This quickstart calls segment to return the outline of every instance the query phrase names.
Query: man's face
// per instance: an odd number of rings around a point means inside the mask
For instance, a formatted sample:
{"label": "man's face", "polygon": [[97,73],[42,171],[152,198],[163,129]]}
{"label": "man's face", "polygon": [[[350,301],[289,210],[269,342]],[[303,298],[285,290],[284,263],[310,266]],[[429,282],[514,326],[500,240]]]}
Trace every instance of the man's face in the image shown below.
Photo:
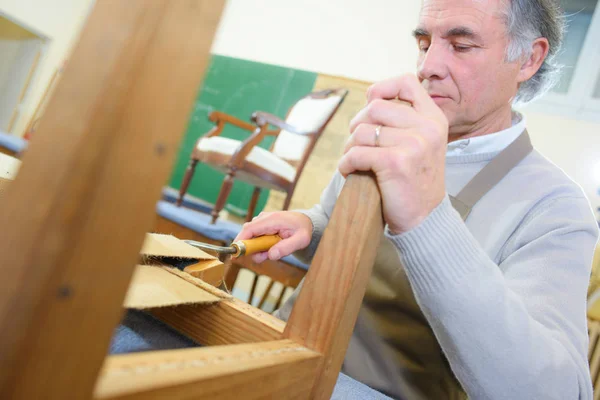
{"label": "man's face", "polygon": [[508,40],[505,22],[501,16],[507,3],[500,0],[423,0],[418,27],[414,33],[419,47],[418,74],[436,103],[444,112],[450,123],[450,134],[473,130],[486,123],[509,105],[518,88],[517,76],[520,66],[516,63],[506,63],[505,57]]}

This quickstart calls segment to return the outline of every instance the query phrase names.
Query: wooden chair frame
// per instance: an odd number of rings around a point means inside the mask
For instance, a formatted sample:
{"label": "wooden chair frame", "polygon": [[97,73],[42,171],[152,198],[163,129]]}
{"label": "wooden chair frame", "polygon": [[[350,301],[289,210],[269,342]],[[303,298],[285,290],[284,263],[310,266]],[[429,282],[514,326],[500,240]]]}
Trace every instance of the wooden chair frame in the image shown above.
{"label": "wooden chair frame", "polygon": [[[343,102],[348,92],[346,89],[329,89],[308,94],[305,98],[324,98],[338,94],[342,98],[327,120],[314,132],[302,132],[274,115],[261,111],[253,112],[251,119],[252,123],[246,122],[225,113],[214,110],[209,116],[210,121],[215,123],[215,127],[197,141],[193,151],[180,188],[179,198],[176,204],[180,207],[199,162],[226,165],[227,173],[216,201],[211,213],[213,224],[217,220],[220,212],[224,207],[233,185],[237,171],[243,170],[270,182],[286,193],[286,198],[282,209],[287,210],[299,179],[311,153],[325,129]],[[300,160],[290,163],[296,167],[296,174],[294,180],[290,182],[276,175],[268,173],[261,168],[245,160],[248,155],[266,136],[278,136],[281,130],[309,136],[310,140]],[[222,132],[226,124],[230,124],[253,133],[239,145],[240,146],[232,156],[205,152],[198,150],[198,145],[202,139],[219,136]],[[255,186],[246,216],[247,222],[252,219],[261,189]],[[274,126],[277,130],[269,130],[269,126]],[[270,149],[273,150],[276,138]],[[290,109],[287,114],[289,117]]]}
{"label": "wooden chair frame", "polygon": [[3,147],[0,147],[0,153],[3,154],[16,158],[20,158],[21,156],[19,153],[15,152],[12,151]]}
{"label": "wooden chair frame", "polygon": [[107,398],[111,399],[206,398],[237,399],[242,392],[245,398],[330,398],[365,290],[382,228],[381,201],[372,176],[350,176],[341,194],[288,323],[284,323],[240,301],[223,301],[211,307],[187,306],[154,310],[155,315],[209,347],[106,356],[114,330],[123,315],[122,305],[146,231],[151,229],[156,204],[169,173],[207,62],[212,39],[223,5],[223,0],[101,0],[97,2],[62,78],[48,105],[35,141],[26,152],[18,178],[9,186],[0,208],[0,226],[9,231],[0,242],[0,263],[4,275],[0,283],[0,321],[4,329],[0,344],[0,398],[23,399]]}

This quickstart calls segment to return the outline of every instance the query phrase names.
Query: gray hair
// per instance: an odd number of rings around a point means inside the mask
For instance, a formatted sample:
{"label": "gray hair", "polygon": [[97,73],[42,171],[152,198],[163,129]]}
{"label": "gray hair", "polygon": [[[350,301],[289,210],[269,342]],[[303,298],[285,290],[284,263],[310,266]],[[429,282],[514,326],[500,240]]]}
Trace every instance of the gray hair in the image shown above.
{"label": "gray hair", "polygon": [[522,82],[512,103],[517,104],[525,104],[541,96],[554,86],[559,81],[561,66],[556,62],[556,57],[561,46],[565,29],[565,18],[557,0],[508,0],[505,16],[509,41],[506,53],[506,61],[512,62],[529,57],[532,49],[531,45],[536,38],[545,37],[549,43],[549,51],[547,56],[540,68],[528,81]]}

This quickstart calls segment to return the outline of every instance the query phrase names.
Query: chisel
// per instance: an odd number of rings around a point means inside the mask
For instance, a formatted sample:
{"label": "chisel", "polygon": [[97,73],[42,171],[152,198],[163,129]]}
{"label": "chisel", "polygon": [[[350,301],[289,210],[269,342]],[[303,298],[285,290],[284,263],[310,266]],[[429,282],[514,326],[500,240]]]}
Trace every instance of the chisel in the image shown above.
{"label": "chisel", "polygon": [[206,251],[213,251],[223,255],[230,255],[234,258],[246,255],[250,255],[262,252],[267,251],[278,242],[282,240],[278,235],[266,235],[246,240],[239,240],[234,242],[229,246],[218,246],[191,240],[185,240],[183,241],[190,245]]}

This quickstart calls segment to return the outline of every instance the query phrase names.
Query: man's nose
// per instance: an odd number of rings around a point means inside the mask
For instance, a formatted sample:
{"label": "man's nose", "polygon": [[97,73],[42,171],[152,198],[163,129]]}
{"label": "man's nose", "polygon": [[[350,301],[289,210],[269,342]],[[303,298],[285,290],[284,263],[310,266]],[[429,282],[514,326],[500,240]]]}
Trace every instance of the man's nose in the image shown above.
{"label": "man's nose", "polygon": [[443,79],[447,76],[448,70],[448,55],[446,50],[440,44],[431,44],[427,51],[419,57],[418,74],[421,79],[434,80],[438,79],[439,80]]}

